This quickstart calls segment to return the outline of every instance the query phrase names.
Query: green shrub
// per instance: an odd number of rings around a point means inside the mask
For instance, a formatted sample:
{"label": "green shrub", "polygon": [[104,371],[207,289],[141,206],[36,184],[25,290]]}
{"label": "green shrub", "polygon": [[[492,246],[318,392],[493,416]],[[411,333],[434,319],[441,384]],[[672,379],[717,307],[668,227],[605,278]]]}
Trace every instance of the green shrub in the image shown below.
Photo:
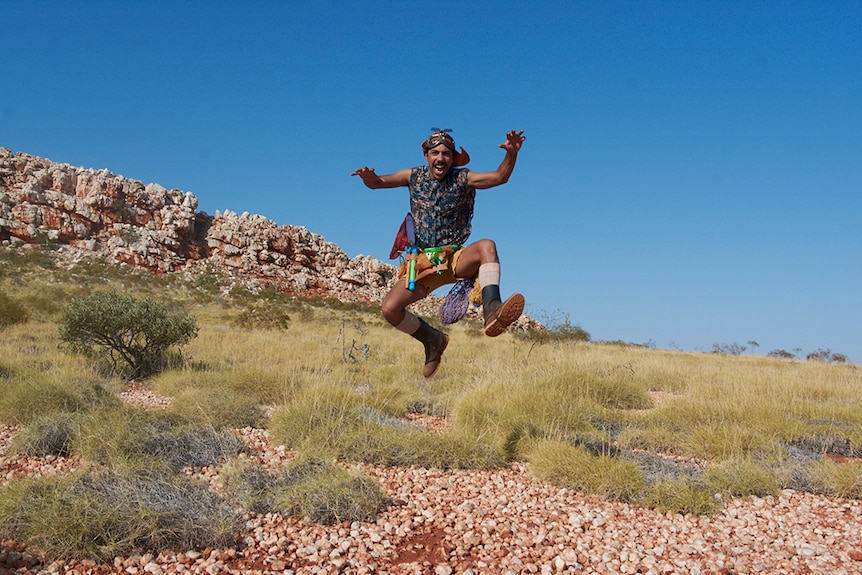
{"label": "green shrub", "polygon": [[111,561],[115,556],[146,552],[158,553],[162,550],[228,546],[234,542],[240,525],[239,517],[233,509],[216,498],[202,482],[156,470],[134,469],[125,471],[103,470],[43,478],[17,480],[0,489],[0,532],[4,538],[12,538],[45,555],[47,560],[88,558],[100,561]]}
{"label": "green shrub", "polygon": [[13,325],[26,322],[29,318],[29,313],[21,304],[9,297],[0,290],[0,329],[4,329]]}
{"label": "green shrub", "polygon": [[198,329],[194,318],[185,313],[170,313],[163,305],[148,298],[138,300],[112,291],[95,293],[81,299],[71,301],[64,309],[60,337],[72,350],[89,356],[107,359],[115,370],[125,367],[124,374],[129,378],[145,376],[157,372],[163,366],[168,348],[186,344],[197,335]]}

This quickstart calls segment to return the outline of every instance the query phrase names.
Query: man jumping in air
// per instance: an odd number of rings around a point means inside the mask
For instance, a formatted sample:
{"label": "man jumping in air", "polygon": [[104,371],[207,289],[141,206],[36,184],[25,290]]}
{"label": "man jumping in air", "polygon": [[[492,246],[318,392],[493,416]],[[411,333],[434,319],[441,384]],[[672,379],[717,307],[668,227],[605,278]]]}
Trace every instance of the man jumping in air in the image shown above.
{"label": "man jumping in air", "polygon": [[[522,131],[513,130],[506,134],[506,142],[498,146],[506,151],[503,161],[495,171],[479,173],[460,167],[469,163],[469,156],[462,148],[456,153],[454,140],[447,131],[436,130],[421,144],[427,165],[404,169],[388,175],[378,176],[372,168],[364,167],[354,171],[370,189],[408,187],[417,254],[411,256],[416,262],[410,266],[402,265],[399,279],[382,301],[382,313],[389,323],[423,343],[426,355],[423,374],[427,379],[435,375],[449,340],[448,335],[432,327],[405,308],[426,297],[438,287],[477,276],[481,287],[486,336],[496,337],[521,316],[524,306],[524,297],[517,293],[502,301],[500,293],[501,270],[495,242],[485,238],[465,246],[471,232],[476,189],[487,189],[506,183],[514,168],[519,151],[525,139]],[[423,271],[412,277],[408,271],[412,266]]]}

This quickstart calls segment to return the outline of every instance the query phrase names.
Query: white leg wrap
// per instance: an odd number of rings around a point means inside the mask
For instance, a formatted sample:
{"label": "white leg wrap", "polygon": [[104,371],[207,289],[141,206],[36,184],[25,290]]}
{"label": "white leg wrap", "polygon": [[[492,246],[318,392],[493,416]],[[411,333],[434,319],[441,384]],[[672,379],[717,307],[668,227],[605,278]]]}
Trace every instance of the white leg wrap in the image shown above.
{"label": "white leg wrap", "polygon": [[478,271],[478,276],[480,287],[484,288],[490,285],[500,285],[501,273],[501,267],[499,262],[494,262],[490,263],[481,264]]}

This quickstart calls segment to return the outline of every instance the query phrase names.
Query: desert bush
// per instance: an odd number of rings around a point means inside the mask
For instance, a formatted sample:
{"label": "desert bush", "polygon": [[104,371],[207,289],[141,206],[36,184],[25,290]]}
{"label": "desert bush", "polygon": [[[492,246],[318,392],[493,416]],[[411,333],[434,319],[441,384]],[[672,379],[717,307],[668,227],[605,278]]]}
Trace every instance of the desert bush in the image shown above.
{"label": "desert bush", "polygon": [[40,417],[25,427],[13,440],[11,447],[13,451],[31,456],[66,456],[70,455],[75,441],[79,433],[79,419],[68,413],[60,413]]}
{"label": "desert bush", "polygon": [[541,480],[587,494],[618,501],[633,502],[644,489],[644,476],[636,464],[626,459],[604,455],[594,455],[585,448],[557,440],[546,440],[535,443],[528,456],[531,472]]}
{"label": "desert bush", "polygon": [[578,324],[572,324],[568,314],[558,311],[556,315],[545,314],[537,319],[544,325],[544,329],[534,329],[514,332],[516,338],[529,342],[532,346],[552,343],[556,344],[586,342],[591,341],[591,335]]}
{"label": "desert bush", "polygon": [[834,353],[829,349],[818,348],[818,349],[806,355],[806,359],[810,361],[817,361],[837,363],[846,363],[846,356],[839,353]]}
{"label": "desert bush", "polygon": [[20,303],[6,295],[4,292],[0,291],[0,330],[1,330],[13,325],[26,322],[29,318],[29,312]]}
{"label": "desert bush", "polygon": [[182,548],[224,547],[233,543],[240,525],[239,517],[233,509],[213,495],[203,482],[150,469],[132,469],[124,471],[104,469],[59,476],[16,480],[0,489],[0,531],[4,538],[12,538],[43,554],[47,560],[88,558],[99,561],[111,561],[115,556]]}
{"label": "desert bush", "polygon": [[264,412],[254,398],[232,389],[216,388],[203,389],[199,388],[192,388],[183,392],[173,400],[168,410],[169,412],[195,419],[212,425],[231,428],[254,427],[262,427],[265,420]]}
{"label": "desert bush", "polygon": [[49,373],[28,373],[16,376],[4,384],[0,398],[0,421],[9,424],[27,424],[40,417],[60,413],[84,413],[90,410],[119,405],[118,400],[103,387],[98,381],[79,378],[66,373],[66,379],[59,381]]}
{"label": "desert bush", "polygon": [[722,506],[703,482],[691,480],[687,478],[663,478],[649,486],[637,500],[636,504],[665,513],[701,515],[709,515],[714,513]]}
{"label": "desert bush", "polygon": [[317,386],[298,396],[296,400],[282,407],[273,415],[269,426],[273,439],[301,451],[324,452],[340,460],[361,462],[374,465],[408,466],[412,465],[441,469],[464,468],[489,468],[501,465],[504,461],[502,453],[478,436],[462,433],[434,434],[413,426],[402,420],[364,405],[362,397],[356,390],[343,386]]}
{"label": "desert bush", "polygon": [[766,355],[769,357],[781,359],[794,359],[795,355],[783,349],[776,349],[771,351]]}
{"label": "desert bush", "polygon": [[352,473],[331,462],[315,458],[301,458],[288,465],[287,474],[290,479],[276,496],[276,507],[283,514],[324,524],[333,524],[345,521],[360,521],[374,519],[385,503],[385,493],[378,480],[366,474],[357,472]]}
{"label": "desert bush", "polygon": [[713,343],[712,353],[725,355],[738,356],[742,354],[746,351],[747,347],[736,342],[728,344],[726,343]]}
{"label": "desert bush", "polygon": [[270,330],[279,330],[284,331],[288,329],[290,324],[290,317],[285,307],[269,302],[256,302],[242,308],[238,314],[233,319],[233,324],[239,328],[245,330],[261,329]]}
{"label": "desert bush", "polygon": [[826,459],[814,463],[808,468],[808,479],[812,491],[825,494],[834,497],[857,499],[862,499],[862,462],[847,462],[841,463]]}
{"label": "desert bush", "polygon": [[169,348],[186,344],[197,335],[198,329],[194,318],[185,313],[171,313],[161,304],[148,298],[139,300],[111,291],[94,293],[84,298],[72,301],[64,308],[60,337],[73,351],[89,356],[107,359],[115,370],[125,366],[125,375],[130,378],[152,374],[161,368]]}
{"label": "desert bush", "polygon": [[239,503],[243,507],[257,513],[281,512],[286,515],[324,524],[332,524],[344,521],[359,521],[373,519],[385,505],[385,491],[376,479],[362,472],[349,472],[335,463],[316,457],[301,457],[291,462],[285,469],[270,470],[246,461],[233,461],[226,466],[223,475],[226,490],[229,498]]}
{"label": "desert bush", "polygon": [[90,461],[114,467],[126,467],[144,464],[149,465],[159,463],[175,470],[190,466],[194,467],[215,464],[240,452],[243,444],[235,433],[218,428],[211,423],[199,421],[181,414],[130,408],[115,410],[95,412],[81,426],[80,438],[75,451]]}
{"label": "desert bush", "polygon": [[752,495],[757,496],[778,495],[780,488],[778,482],[770,471],[749,460],[732,460],[725,462],[718,466],[709,467],[703,472],[702,479],[711,493],[719,493],[728,498]]}

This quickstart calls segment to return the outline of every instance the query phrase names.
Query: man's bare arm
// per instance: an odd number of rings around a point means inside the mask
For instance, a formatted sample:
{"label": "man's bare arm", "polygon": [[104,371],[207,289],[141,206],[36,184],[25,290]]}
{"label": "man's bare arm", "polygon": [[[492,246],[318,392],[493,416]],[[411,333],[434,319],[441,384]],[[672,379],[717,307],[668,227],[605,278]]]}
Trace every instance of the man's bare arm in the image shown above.
{"label": "man's bare arm", "polygon": [[515,166],[519,150],[525,139],[522,131],[513,130],[506,135],[506,142],[498,146],[506,150],[506,154],[500,165],[495,171],[482,173],[469,171],[467,183],[469,187],[480,189],[485,189],[501,185],[507,182]]}
{"label": "man's bare arm", "polygon": [[402,187],[408,185],[413,168],[407,168],[391,174],[380,176],[376,174],[373,168],[364,167],[353,172],[352,176],[358,175],[367,187],[373,189]]}

